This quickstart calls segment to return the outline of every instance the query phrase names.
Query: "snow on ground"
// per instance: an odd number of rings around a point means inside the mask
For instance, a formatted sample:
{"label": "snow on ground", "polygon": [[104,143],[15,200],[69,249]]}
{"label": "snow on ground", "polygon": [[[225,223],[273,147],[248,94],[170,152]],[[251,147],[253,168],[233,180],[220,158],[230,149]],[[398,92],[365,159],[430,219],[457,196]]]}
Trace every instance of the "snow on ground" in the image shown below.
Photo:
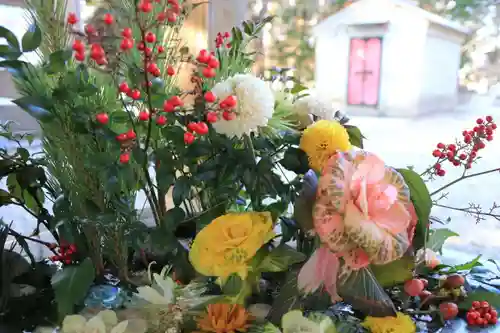
{"label": "snow on ground", "polygon": [[[358,126],[366,137],[365,149],[377,154],[389,165],[396,167],[414,166],[417,171],[424,171],[433,161],[432,152],[438,142],[453,143],[455,137],[460,137],[463,130],[473,127],[477,116],[491,115],[500,121],[500,108],[493,107],[492,98],[477,95],[469,106],[456,112],[413,119],[395,118],[352,117],[351,124]],[[432,214],[445,220],[449,216],[452,222],[445,226],[461,235],[448,241],[444,255],[452,260],[463,261],[482,253],[485,258],[500,259],[500,222],[490,218],[477,224],[472,217],[465,216],[463,213],[435,207]],[[469,202],[481,204],[485,208],[491,207],[495,199],[500,205],[500,172],[491,175],[466,180],[453,186],[447,199],[440,203],[456,207],[467,207]],[[28,234],[33,228],[36,222],[19,207],[0,207],[0,216],[7,222],[14,221],[14,228]],[[488,145],[482,154],[484,158],[471,170],[475,173],[500,166],[500,137]],[[450,166],[445,178],[429,184],[431,190],[436,189],[459,176],[460,171]],[[144,199],[141,195],[136,205],[138,209],[143,207]],[[42,256],[41,248],[36,248],[38,255]],[[0,146],[5,145],[0,140]],[[0,184],[3,188],[6,184]]]}

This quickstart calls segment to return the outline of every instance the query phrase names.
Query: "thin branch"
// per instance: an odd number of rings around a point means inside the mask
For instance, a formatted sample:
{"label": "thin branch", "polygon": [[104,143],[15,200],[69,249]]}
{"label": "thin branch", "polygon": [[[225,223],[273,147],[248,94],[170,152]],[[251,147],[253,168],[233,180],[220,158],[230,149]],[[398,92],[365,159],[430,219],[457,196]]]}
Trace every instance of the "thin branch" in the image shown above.
{"label": "thin branch", "polygon": [[463,180],[471,178],[478,176],[484,175],[500,171],[500,168],[496,168],[489,170],[485,171],[467,175],[464,175],[445,185],[434,191],[430,194],[432,196],[453,185]]}

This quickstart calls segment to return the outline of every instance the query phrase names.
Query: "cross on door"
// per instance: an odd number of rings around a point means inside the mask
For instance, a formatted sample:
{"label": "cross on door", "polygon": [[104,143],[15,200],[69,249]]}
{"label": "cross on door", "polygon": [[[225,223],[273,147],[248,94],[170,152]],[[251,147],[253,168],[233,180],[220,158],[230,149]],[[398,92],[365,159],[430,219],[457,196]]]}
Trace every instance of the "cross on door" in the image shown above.
{"label": "cross on door", "polygon": [[361,71],[358,71],[354,74],[359,75],[361,76],[363,81],[366,81],[367,77],[371,75],[373,75],[373,71],[365,69]]}

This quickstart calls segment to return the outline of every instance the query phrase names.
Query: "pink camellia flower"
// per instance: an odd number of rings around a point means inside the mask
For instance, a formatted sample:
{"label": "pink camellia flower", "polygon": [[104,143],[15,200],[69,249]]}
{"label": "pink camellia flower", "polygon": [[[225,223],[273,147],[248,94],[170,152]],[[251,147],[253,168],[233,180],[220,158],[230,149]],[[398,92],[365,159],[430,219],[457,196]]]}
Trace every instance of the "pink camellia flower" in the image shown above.
{"label": "pink camellia flower", "polygon": [[329,159],[319,180],[315,205],[313,213],[314,230],[321,240],[322,245],[311,257],[301,270],[298,277],[299,288],[307,292],[313,292],[323,285],[334,302],[340,299],[337,293],[337,282],[348,277],[351,272],[366,268],[370,264],[385,264],[400,258],[407,250],[411,243],[417,219],[410,200],[409,189],[401,175],[394,169],[386,166],[382,160],[370,153],[358,150],[345,153],[338,153]]}

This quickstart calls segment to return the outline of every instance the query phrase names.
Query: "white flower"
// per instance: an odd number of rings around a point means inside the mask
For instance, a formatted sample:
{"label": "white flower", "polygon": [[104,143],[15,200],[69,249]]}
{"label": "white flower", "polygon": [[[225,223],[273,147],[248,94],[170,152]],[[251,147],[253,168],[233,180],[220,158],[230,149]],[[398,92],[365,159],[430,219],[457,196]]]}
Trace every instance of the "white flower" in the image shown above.
{"label": "white flower", "polygon": [[306,115],[311,114],[325,120],[334,120],[335,112],[340,109],[340,103],[332,99],[325,95],[312,90],[301,92],[301,94],[307,94],[307,96],[302,97],[298,98],[294,105],[294,109],[297,114],[302,115]]}
{"label": "white flower", "polygon": [[[174,281],[169,277],[154,273],[153,275],[155,282],[155,288],[148,286],[142,286],[137,288],[137,292],[136,296],[143,299],[152,304],[157,305],[168,305],[173,303],[175,299],[175,293],[174,295],[176,285]],[[156,289],[161,289],[161,294],[160,292]]]}
{"label": "white flower", "polygon": [[[65,317],[62,324],[62,333],[122,333],[129,332],[127,329],[129,325],[129,321],[123,321],[118,323],[117,315],[112,310],[105,310],[88,320],[84,317],[80,315],[70,315]],[[133,331],[134,332],[141,333],[145,331],[145,327],[143,324],[143,329],[138,330],[136,326]]]}
{"label": "white flower", "polygon": [[323,316],[316,318],[313,320],[304,316],[300,310],[292,310],[284,315],[282,318],[282,323],[283,333],[330,333],[336,332],[336,330],[332,320],[328,316]]}
{"label": "white flower", "polygon": [[260,79],[250,74],[238,74],[217,84],[213,87],[212,91],[221,101],[231,95],[236,95],[237,105],[235,111],[236,117],[232,120],[228,121],[221,119],[213,124],[215,131],[221,134],[224,134],[230,137],[236,136],[241,137],[246,134],[254,132],[260,127],[266,126],[269,119],[273,117],[275,99],[273,92],[269,85]]}

